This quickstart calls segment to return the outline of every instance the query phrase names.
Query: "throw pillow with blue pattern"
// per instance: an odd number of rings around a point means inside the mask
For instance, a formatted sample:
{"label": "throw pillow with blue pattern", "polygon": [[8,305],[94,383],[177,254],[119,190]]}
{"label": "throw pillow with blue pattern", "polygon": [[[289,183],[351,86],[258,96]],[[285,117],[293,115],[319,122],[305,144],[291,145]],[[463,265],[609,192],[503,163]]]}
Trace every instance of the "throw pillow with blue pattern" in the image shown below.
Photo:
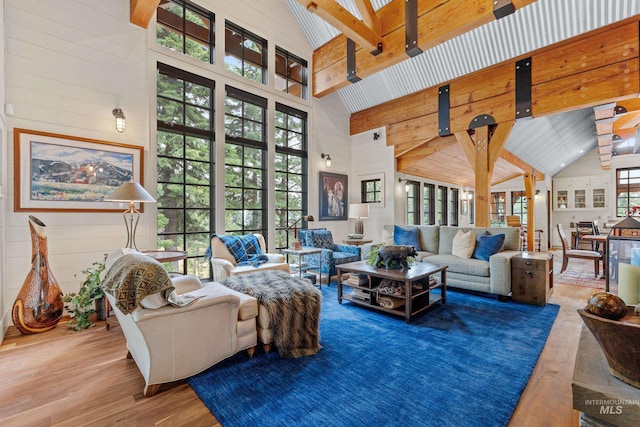
{"label": "throw pillow with blue pattern", "polygon": [[337,248],[336,247],[333,241],[331,231],[329,230],[316,230],[310,232],[311,240],[311,246],[318,248],[329,249],[333,251]]}

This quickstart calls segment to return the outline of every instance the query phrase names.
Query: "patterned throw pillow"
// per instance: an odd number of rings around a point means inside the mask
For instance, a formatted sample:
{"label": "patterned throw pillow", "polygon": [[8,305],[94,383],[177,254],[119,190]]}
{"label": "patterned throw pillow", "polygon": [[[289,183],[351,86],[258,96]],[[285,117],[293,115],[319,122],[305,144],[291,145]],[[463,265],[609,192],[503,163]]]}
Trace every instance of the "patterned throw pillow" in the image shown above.
{"label": "patterned throw pillow", "polygon": [[329,249],[333,251],[336,247],[333,241],[331,231],[329,230],[316,230],[311,232],[311,247]]}

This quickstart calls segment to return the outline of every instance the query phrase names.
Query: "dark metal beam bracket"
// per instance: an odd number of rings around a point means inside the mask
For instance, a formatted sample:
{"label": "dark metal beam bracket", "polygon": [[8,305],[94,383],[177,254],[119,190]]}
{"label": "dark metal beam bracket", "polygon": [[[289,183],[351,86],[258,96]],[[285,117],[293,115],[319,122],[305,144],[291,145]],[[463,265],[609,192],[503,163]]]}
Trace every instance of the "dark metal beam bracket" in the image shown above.
{"label": "dark metal beam bracket", "polygon": [[405,0],[405,51],[410,58],[416,56],[424,52],[418,46],[418,33],[417,0]]}
{"label": "dark metal beam bracket", "polygon": [[450,126],[450,89],[449,85],[445,85],[440,87],[438,91],[438,130],[439,136],[446,136],[451,135]]}
{"label": "dark metal beam bracket", "polygon": [[481,114],[472,119],[469,125],[469,129],[475,129],[479,127],[487,126],[496,124],[495,120],[491,115],[487,114]]}
{"label": "dark metal beam bracket", "polygon": [[515,7],[511,0],[495,0],[493,3],[493,13],[496,19],[500,19],[505,17],[515,12]]}
{"label": "dark metal beam bracket", "polygon": [[355,46],[355,42],[351,39],[347,37],[347,80],[352,83],[358,83],[361,79],[356,74],[356,63]]}
{"label": "dark metal beam bracket", "polygon": [[516,86],[515,90],[516,106],[516,119],[532,116],[532,96],[531,98],[532,80],[531,71],[532,61],[531,57],[516,62],[515,70]]}

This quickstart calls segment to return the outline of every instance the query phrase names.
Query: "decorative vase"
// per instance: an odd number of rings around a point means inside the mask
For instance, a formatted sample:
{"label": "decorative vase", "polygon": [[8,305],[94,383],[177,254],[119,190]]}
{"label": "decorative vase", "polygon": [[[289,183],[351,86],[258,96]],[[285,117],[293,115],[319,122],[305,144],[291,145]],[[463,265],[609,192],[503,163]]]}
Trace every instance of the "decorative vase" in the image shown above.
{"label": "decorative vase", "polygon": [[53,329],[57,324],[62,316],[64,304],[62,291],[52,273],[49,266],[48,258],[47,241],[45,233],[45,225],[37,218],[29,215],[29,225],[32,242],[32,263],[31,268],[14,302],[12,313],[12,320],[17,329],[24,334],[30,334],[43,332]]}

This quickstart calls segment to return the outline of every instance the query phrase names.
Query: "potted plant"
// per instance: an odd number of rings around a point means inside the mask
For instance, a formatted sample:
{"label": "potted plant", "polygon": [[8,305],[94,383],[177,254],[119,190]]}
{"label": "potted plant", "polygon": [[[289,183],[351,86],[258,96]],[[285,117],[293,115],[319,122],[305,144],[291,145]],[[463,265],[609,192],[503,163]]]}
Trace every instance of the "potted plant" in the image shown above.
{"label": "potted plant", "polygon": [[95,324],[89,319],[89,315],[96,312],[95,305],[98,305],[104,297],[104,292],[100,285],[101,280],[100,275],[105,268],[105,263],[96,261],[88,268],[81,271],[85,275],[85,279],[77,293],[70,293],[64,296],[65,308],[70,314],[71,319],[68,325],[74,330],[83,330]]}

